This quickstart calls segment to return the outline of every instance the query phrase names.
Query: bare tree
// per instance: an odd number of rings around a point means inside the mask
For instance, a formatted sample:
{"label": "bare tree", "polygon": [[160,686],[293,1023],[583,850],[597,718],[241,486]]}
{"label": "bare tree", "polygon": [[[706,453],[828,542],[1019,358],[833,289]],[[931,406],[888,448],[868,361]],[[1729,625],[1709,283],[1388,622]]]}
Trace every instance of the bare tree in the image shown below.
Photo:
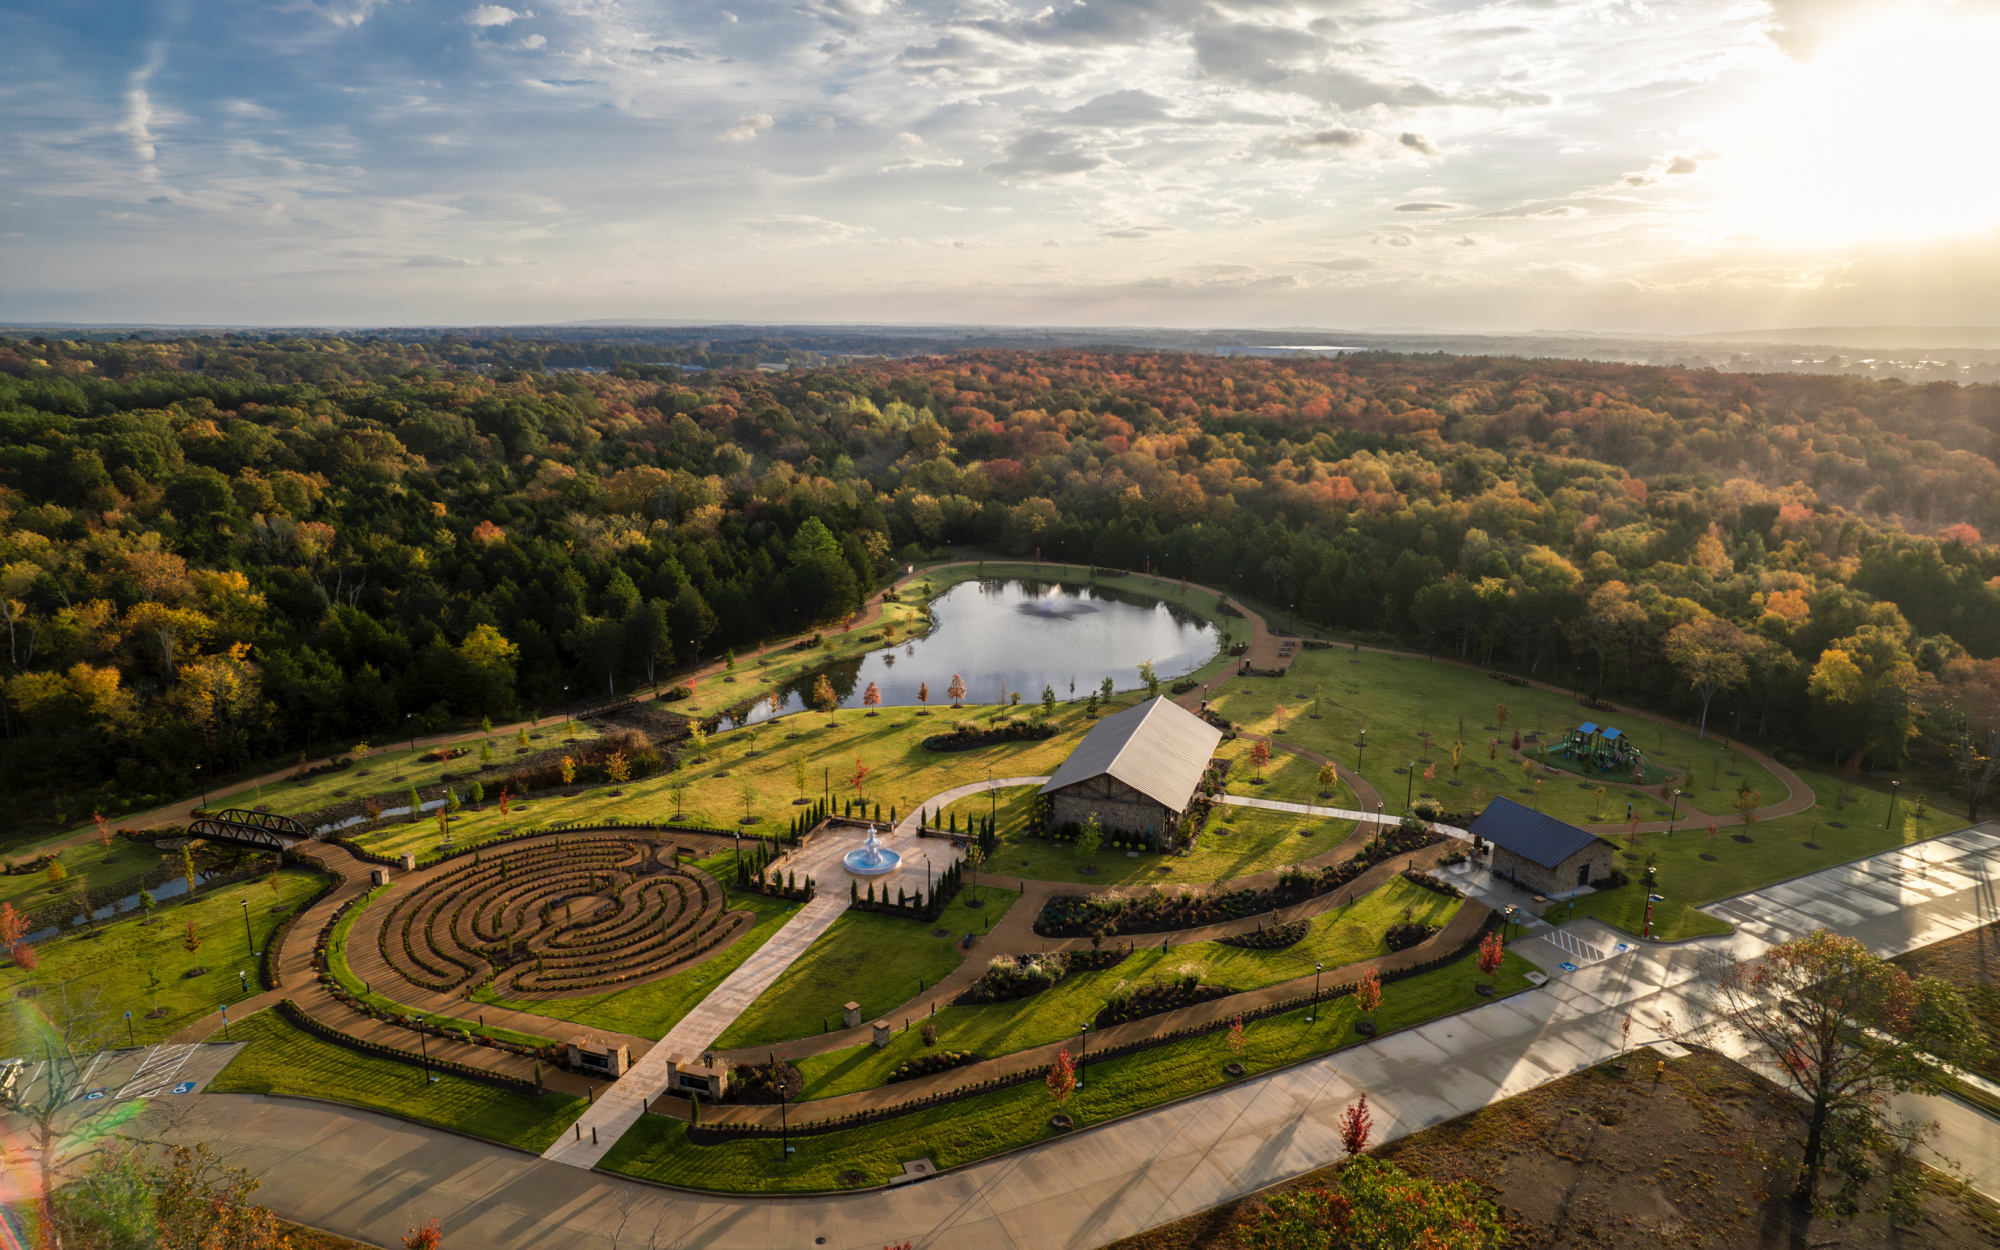
{"label": "bare tree", "polygon": [[26,1121],[37,1158],[44,1215],[49,1216],[64,1140],[93,1107],[83,1099],[88,1090],[89,1059],[103,1048],[109,1016],[100,1006],[100,991],[84,988],[78,979],[42,981],[35,997],[17,1000],[20,1044],[30,1055],[12,1071],[0,1073],[0,1110]]}

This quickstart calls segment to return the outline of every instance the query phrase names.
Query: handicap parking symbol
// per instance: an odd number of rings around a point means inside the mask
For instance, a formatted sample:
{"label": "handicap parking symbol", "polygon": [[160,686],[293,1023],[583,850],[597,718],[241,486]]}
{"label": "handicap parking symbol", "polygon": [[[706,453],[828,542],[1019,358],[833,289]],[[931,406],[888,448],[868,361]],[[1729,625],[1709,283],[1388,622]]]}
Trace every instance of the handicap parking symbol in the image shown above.
{"label": "handicap parking symbol", "polygon": [[84,1095],[86,1101],[91,1101],[103,1099],[106,1095],[106,1091],[102,1090],[98,1090]]}
{"label": "handicap parking symbol", "polygon": [[196,1082],[192,1081],[183,1081],[173,1086],[168,1092],[175,1094],[185,1094],[193,1092],[196,1087]]}
{"label": "handicap parking symbol", "polygon": [[1560,968],[1564,971],[1569,972],[1574,972],[1578,970],[1577,965],[1571,962],[1565,961],[1560,964]]}

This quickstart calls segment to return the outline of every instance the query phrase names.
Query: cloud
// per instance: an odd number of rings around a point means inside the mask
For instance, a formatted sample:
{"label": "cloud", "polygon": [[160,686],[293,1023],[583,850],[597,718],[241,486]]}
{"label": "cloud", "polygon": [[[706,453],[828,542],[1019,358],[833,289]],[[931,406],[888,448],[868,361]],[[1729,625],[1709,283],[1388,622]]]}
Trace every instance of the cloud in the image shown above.
{"label": "cloud", "polygon": [[1115,238],[1148,238],[1160,235],[1186,233],[1177,227],[1162,225],[1153,225],[1149,226],[1131,226],[1101,231],[1101,236]]}
{"label": "cloud", "polygon": [[1401,248],[1408,248],[1414,245],[1415,241],[1414,236],[1404,233],[1386,233],[1372,237],[1371,241],[1374,245]]}
{"label": "cloud", "polygon": [[1057,115],[1060,121],[1075,125],[1127,128],[1146,124],[1178,120],[1169,110],[1174,102],[1141,89],[1132,89],[1101,95]]}
{"label": "cloud", "polygon": [[1448,211],[1455,210],[1461,206],[1453,203],[1434,201],[1419,201],[1400,204],[1393,207],[1393,211],[1401,213],[1418,213]]}
{"label": "cloud", "polygon": [[745,142],[755,139],[759,133],[771,129],[774,125],[774,119],[770,113],[756,113],[739,118],[735,125],[724,131],[719,137],[724,142]]}
{"label": "cloud", "polygon": [[1018,137],[1009,144],[1002,159],[984,167],[985,172],[1007,182],[1030,182],[1051,180],[1083,173],[1103,166],[1106,162],[1101,158],[1075,150],[1064,136],[1048,131],[1032,131]]}
{"label": "cloud", "polygon": [[1559,204],[1547,207],[1537,207],[1538,201],[1478,214],[1479,218],[1521,218],[1564,219],[1585,216],[1588,210],[1572,204]]}
{"label": "cloud", "polygon": [[1350,273],[1371,271],[1382,267],[1379,262],[1364,258],[1344,258],[1326,261],[1314,261],[1309,263],[1319,268],[1334,272]]}
{"label": "cloud", "polygon": [[481,28],[503,27],[515,21],[535,17],[533,11],[517,11],[497,4],[483,4],[470,10],[463,15],[462,20],[467,24]]}
{"label": "cloud", "polygon": [[402,268],[457,268],[476,267],[476,262],[453,256],[441,254],[422,254],[409,257],[402,262]]}
{"label": "cloud", "polygon": [[1697,172],[1699,167],[1698,163],[1694,158],[1682,155],[1674,157],[1668,164],[1666,171],[1669,175],[1689,175]]}
{"label": "cloud", "polygon": [[1328,129],[1310,133],[1287,136],[1278,141],[1283,145],[1303,150],[1326,149],[1351,150],[1367,145],[1371,138],[1367,132],[1340,127]]}
{"label": "cloud", "polygon": [[742,223],[745,228],[759,235],[783,243],[805,245],[852,241],[874,232],[870,228],[850,226],[840,222],[804,214],[783,214],[747,219]]}
{"label": "cloud", "polygon": [[1399,135],[1397,142],[1402,146],[1427,156],[1440,156],[1442,152],[1430,140],[1420,133],[1412,132],[1404,132]]}

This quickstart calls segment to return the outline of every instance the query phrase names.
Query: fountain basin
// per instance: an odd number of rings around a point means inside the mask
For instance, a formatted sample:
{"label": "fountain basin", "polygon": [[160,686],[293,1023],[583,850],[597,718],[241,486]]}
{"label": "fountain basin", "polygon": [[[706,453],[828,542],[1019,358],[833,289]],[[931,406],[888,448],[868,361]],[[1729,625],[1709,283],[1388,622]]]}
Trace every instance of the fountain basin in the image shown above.
{"label": "fountain basin", "polygon": [[881,844],[871,828],[862,847],[843,854],[842,861],[847,870],[854,875],[871,877],[885,875],[896,870],[900,863],[901,855]]}

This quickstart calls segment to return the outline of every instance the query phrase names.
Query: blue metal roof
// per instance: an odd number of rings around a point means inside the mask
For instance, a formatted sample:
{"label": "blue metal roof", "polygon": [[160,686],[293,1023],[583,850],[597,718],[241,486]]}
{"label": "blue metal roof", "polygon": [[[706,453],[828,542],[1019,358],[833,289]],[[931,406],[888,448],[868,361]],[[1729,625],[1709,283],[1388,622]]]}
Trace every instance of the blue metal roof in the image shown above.
{"label": "blue metal roof", "polygon": [[1579,725],[1579,732],[1586,734],[1595,734],[1598,730],[1598,726],[1594,723],[1587,722]]}
{"label": "blue metal roof", "polygon": [[1568,823],[1532,810],[1504,797],[1495,797],[1469,827],[1470,832],[1504,849],[1547,868],[1554,868],[1601,838]]}
{"label": "blue metal roof", "polygon": [[1607,740],[1613,740],[1618,739],[1621,735],[1621,731],[1616,728],[1611,728],[1607,727],[1603,732],[1602,736]]}

